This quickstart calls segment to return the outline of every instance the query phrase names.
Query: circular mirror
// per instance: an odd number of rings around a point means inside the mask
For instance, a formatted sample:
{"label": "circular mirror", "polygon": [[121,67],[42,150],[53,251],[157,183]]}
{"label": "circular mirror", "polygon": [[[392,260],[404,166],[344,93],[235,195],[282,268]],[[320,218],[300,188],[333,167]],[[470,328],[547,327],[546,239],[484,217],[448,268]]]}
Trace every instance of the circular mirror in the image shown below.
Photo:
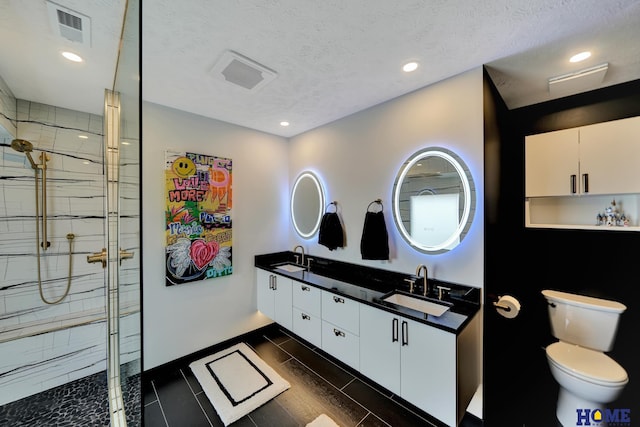
{"label": "circular mirror", "polygon": [[318,230],[322,217],[324,209],[324,192],[319,180],[312,172],[303,172],[297,178],[292,189],[291,200],[291,216],[295,230],[302,238],[308,238],[314,235]]}
{"label": "circular mirror", "polygon": [[402,237],[407,243],[420,252],[434,254],[446,252],[454,248],[463,240],[471,225],[476,197],[474,184],[469,169],[459,156],[447,149],[439,147],[429,147],[415,153],[403,165],[398,173],[393,190],[393,214],[395,223]]}

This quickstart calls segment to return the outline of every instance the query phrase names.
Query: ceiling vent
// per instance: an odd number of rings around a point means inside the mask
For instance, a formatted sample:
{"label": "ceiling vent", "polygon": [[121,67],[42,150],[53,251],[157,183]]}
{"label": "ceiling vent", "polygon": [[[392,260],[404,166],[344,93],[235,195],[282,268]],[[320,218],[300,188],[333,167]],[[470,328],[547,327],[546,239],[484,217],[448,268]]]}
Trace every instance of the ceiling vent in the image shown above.
{"label": "ceiling vent", "polygon": [[595,89],[601,84],[608,69],[608,63],[604,63],[596,66],[560,76],[548,79],[549,91],[552,96],[566,96]]}
{"label": "ceiling vent", "polygon": [[244,56],[232,51],[225,51],[220,60],[214,65],[211,72],[214,76],[234,85],[238,86],[253,93],[258,91],[267,84],[277,77],[277,73],[270,69]]}
{"label": "ceiling vent", "polygon": [[47,1],[47,7],[50,21],[55,34],[75,43],[77,43],[91,47],[91,19],[87,16],[52,2]]}

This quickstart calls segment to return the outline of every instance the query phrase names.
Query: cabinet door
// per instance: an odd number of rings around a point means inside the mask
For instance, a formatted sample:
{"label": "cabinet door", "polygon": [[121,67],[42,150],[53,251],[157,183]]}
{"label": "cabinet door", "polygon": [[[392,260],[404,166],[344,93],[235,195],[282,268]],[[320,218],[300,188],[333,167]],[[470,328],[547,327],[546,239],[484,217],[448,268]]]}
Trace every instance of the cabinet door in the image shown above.
{"label": "cabinet door", "polygon": [[277,275],[274,275],[274,285],[275,289],[274,296],[274,316],[273,318],[277,323],[290,330],[292,329],[292,279]]}
{"label": "cabinet door", "polygon": [[256,269],[257,302],[257,308],[266,316],[274,320],[275,320],[274,292],[273,291],[273,278],[275,275],[267,271],[260,269]]}
{"label": "cabinet door", "polygon": [[456,335],[409,319],[400,318],[401,358],[401,387],[400,396],[409,401],[431,415],[451,426],[457,425],[457,368]]}
{"label": "cabinet door", "polygon": [[529,197],[574,195],[579,192],[579,132],[578,128],[569,129],[528,136],[525,139],[525,196]]}
{"label": "cabinet door", "polygon": [[596,124],[580,128],[580,166],[581,180],[588,176],[588,194],[600,195],[605,194],[617,194],[640,193],[640,117],[634,117],[629,119],[625,119]]}
{"label": "cabinet door", "polygon": [[400,393],[400,356],[399,333],[399,317],[385,311],[360,303],[360,372],[382,386],[395,393]]}

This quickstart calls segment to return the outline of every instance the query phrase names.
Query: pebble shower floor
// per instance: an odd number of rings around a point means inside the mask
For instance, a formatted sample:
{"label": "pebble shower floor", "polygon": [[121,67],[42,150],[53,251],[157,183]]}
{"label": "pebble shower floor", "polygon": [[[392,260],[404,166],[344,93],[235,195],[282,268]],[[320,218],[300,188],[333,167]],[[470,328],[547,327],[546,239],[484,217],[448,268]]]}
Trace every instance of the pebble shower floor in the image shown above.
{"label": "pebble shower floor", "polygon": [[[100,426],[110,426],[106,375],[106,371],[98,373],[5,405],[0,406],[0,426],[21,427],[36,427],[53,426],[57,427]],[[123,393],[128,427],[141,427],[141,405],[140,374],[128,378],[123,384]]]}

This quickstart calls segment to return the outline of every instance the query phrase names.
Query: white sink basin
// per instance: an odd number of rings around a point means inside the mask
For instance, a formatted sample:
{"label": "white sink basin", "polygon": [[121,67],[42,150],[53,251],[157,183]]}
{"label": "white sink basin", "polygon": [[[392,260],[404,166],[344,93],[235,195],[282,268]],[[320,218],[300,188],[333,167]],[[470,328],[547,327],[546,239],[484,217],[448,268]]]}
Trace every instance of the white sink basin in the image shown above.
{"label": "white sink basin", "polygon": [[284,265],[279,265],[274,268],[279,269],[289,272],[296,272],[305,270],[305,268],[297,265],[291,264],[282,264]]}
{"label": "white sink basin", "polygon": [[438,317],[450,309],[450,307],[445,305],[439,304],[415,297],[399,293],[395,293],[383,299],[384,301],[403,306],[420,312]]}

